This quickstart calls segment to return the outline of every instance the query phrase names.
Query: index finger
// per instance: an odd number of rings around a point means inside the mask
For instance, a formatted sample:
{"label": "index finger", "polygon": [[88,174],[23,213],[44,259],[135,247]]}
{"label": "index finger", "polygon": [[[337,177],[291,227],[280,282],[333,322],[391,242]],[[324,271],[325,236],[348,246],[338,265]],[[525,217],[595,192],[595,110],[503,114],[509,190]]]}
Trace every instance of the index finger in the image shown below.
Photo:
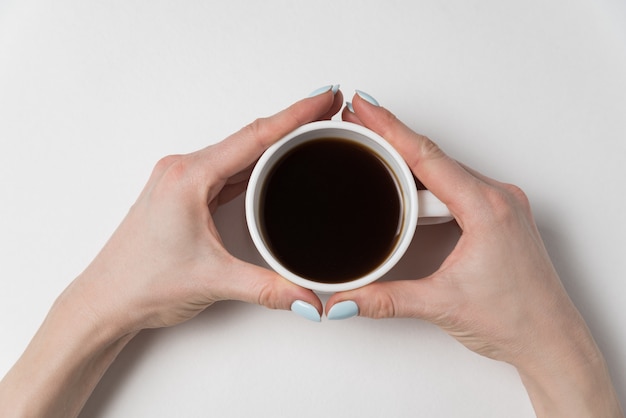
{"label": "index finger", "polygon": [[382,107],[373,105],[356,94],[354,98],[352,104],[359,121],[365,126],[385,138],[401,155],[417,178],[443,202],[447,205],[453,214],[457,215],[466,206],[467,200],[476,195],[476,188],[481,182],[466,170],[455,160],[447,155],[432,141],[428,138],[415,132],[399,120],[390,112]]}
{"label": "index finger", "polygon": [[325,93],[298,101],[287,108],[270,117],[260,118],[218,143],[199,151],[200,160],[205,164],[221,179],[226,179],[238,173],[252,165],[269,146],[300,126],[327,116],[334,109],[338,110],[341,105],[342,93],[329,90]]}

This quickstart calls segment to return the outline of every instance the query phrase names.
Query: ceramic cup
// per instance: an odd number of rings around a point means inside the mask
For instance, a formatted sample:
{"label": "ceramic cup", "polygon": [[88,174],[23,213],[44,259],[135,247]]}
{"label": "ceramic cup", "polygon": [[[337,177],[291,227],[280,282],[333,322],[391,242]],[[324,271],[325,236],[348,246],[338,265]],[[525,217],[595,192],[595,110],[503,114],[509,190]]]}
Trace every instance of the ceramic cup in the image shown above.
{"label": "ceramic cup", "polygon": [[[287,279],[300,286],[323,293],[331,293],[354,289],[368,284],[380,278],[392,268],[404,254],[413,238],[417,224],[430,224],[447,222],[453,219],[447,207],[428,190],[418,190],[412,173],[403,159],[393,147],[379,135],[361,125],[340,121],[319,121],[307,124],[295,130],[268,148],[256,163],[250,178],[245,199],[246,220],[251,237],[260,254],[270,267]],[[384,163],[395,180],[400,202],[400,206],[397,237],[392,249],[382,262],[364,274],[346,281],[335,283],[316,281],[315,277],[304,277],[295,273],[285,266],[273,252],[267,238],[262,221],[264,188],[274,167],[286,154],[305,143],[327,138],[335,138],[355,142],[376,156]]]}

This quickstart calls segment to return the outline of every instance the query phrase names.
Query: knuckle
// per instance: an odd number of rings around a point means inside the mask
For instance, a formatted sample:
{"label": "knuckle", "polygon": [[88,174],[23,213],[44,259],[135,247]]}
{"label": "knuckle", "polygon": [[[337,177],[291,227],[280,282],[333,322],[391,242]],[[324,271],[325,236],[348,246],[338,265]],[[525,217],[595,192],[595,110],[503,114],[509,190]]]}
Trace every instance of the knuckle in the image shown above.
{"label": "knuckle", "polygon": [[275,288],[268,283],[264,283],[259,287],[257,295],[257,304],[272,309],[278,309],[279,307],[277,301],[278,298],[275,297]]}
{"label": "knuckle", "polygon": [[424,161],[437,161],[443,158],[446,158],[447,156],[439,146],[438,144],[426,136],[415,133],[415,137],[418,145],[417,150],[412,156],[413,161],[409,161],[412,163],[412,166],[416,166]]}
{"label": "knuckle", "polygon": [[500,222],[507,222],[513,219],[517,219],[520,211],[526,214],[530,211],[530,206],[528,198],[523,190],[517,186],[510,184],[504,184],[499,187],[490,187],[485,194],[485,200],[495,221]]}
{"label": "knuckle", "polygon": [[490,187],[484,195],[484,202],[486,202],[490,214],[494,221],[504,221],[509,218],[510,218],[514,211],[508,196],[503,189]]}
{"label": "knuckle", "polygon": [[178,183],[185,179],[186,176],[189,171],[189,165],[186,159],[181,158],[177,160],[168,167],[164,174],[164,179],[171,182]]}
{"label": "knuckle", "polygon": [[156,174],[162,174],[166,172],[168,168],[174,164],[183,157],[180,155],[168,155],[161,158],[155,165],[153,171]]}
{"label": "knuckle", "polygon": [[430,159],[436,159],[441,158],[445,156],[445,154],[436,142],[433,141],[429,138],[425,136],[417,134],[420,139],[421,149],[420,154]]}
{"label": "knuckle", "polygon": [[511,184],[506,184],[503,186],[508,193],[511,197],[514,202],[525,209],[530,209],[530,204],[529,199],[526,193],[518,186]]}
{"label": "knuckle", "polygon": [[[285,280],[276,273],[268,270],[259,273],[258,279],[249,283],[248,292],[250,302],[272,309],[284,309],[290,305],[285,296],[289,293],[287,290]],[[231,254],[229,257],[233,257]]]}
{"label": "knuckle", "polygon": [[392,296],[386,292],[382,292],[378,293],[375,293],[375,297],[372,300],[368,306],[369,307],[368,312],[364,315],[374,319],[391,318],[396,317],[397,310],[395,304],[395,302]]}
{"label": "knuckle", "polygon": [[182,155],[170,155],[160,159],[156,164],[153,172],[153,176],[156,176],[156,182],[155,189],[168,192],[174,189],[178,190],[189,183],[190,163],[189,159]]}
{"label": "knuckle", "polygon": [[259,153],[268,148],[277,136],[277,128],[270,117],[261,117],[256,119],[252,122],[244,126],[238,133],[246,144],[257,149]]}
{"label": "knuckle", "polygon": [[266,137],[265,132],[266,132],[269,118],[265,117],[261,117],[256,119],[252,122],[247,125],[243,128],[243,131],[248,138],[255,139],[259,140]]}

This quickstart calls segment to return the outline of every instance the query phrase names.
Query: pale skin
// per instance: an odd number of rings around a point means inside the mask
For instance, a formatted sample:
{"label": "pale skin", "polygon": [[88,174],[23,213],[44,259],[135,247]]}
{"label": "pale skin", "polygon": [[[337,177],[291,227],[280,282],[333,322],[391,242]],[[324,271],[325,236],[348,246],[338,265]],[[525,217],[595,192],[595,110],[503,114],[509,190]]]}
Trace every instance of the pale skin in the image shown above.
{"label": "pale skin", "polygon": [[548,255],[534,221],[527,197],[518,187],[490,179],[450,158],[431,140],[412,131],[385,109],[372,105],[356,95],[353,102],[355,114],[344,110],[343,119],[362,124],[383,136],[397,149],[423,184],[448,206],[462,230],[462,235],[454,250],[435,273],[419,280],[375,283],[363,288],[331,296],[326,307],[327,312],[336,303],[350,299],[357,303],[360,315],[374,318],[395,317],[420,318],[436,324],[472,351],[497,360],[508,362],[516,367],[528,392],[538,417],[623,417],[622,412],[603,357],[583,319],[567,294]]}
{"label": "pale skin", "polygon": [[[186,321],[219,300],[239,300],[276,309],[289,309],[294,300],[304,301],[322,313],[322,303],[312,291],[295,286],[273,272],[236,259],[224,249],[212,219],[213,210],[242,191],[253,163],[272,142],[304,123],[332,117],[343,106],[342,92],[328,92],[300,101],[272,117],[260,119],[217,144],[191,154],[167,157],[159,161],[135,204],[94,261],[62,293],[19,360],[0,383],[0,417],[76,417],[104,373],[122,349],[142,329],[171,326]],[[354,113],[343,111],[343,119],[364,125],[384,136],[401,153],[418,178],[450,208],[463,232],[458,244],[436,273],[419,280],[377,283],[356,290],[333,295],[327,303],[326,312],[337,302],[351,300],[357,303],[361,317],[411,317],[431,321],[474,352],[515,365],[539,417],[623,417],[603,358],[584,322],[565,291],[543,245],[524,194],[517,188],[485,177],[446,156],[432,141],[411,131],[384,108],[372,105],[356,95],[353,101]]]}

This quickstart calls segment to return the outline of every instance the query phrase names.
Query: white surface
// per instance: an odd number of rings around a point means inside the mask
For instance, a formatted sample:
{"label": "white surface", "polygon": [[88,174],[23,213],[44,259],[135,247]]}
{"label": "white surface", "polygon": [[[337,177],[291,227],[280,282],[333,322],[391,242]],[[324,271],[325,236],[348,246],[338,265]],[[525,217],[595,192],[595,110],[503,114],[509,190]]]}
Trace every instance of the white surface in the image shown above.
{"label": "white surface", "polygon": [[[622,403],[626,403],[626,332],[623,325],[626,284],[624,168],[626,157],[626,8],[623,1],[571,0],[509,2],[495,1],[260,1],[0,1],[0,375],[4,374],[23,350],[58,293],[85,267],[115,228],[142,187],[154,163],[163,155],[191,151],[219,140],[259,116],[269,115],[324,84],[339,83],[349,99],[354,88],[366,90],[411,126],[437,140],[450,154],[490,176],[520,185],[530,196],[541,232],[565,284],[607,357]],[[141,333],[127,348],[107,374],[84,410],[84,417],[254,416],[531,417],[533,412],[515,369],[474,355],[431,325],[418,321],[353,319],[341,322],[310,323],[290,313],[236,303],[220,303],[181,327]],[[446,225],[420,228],[408,256],[391,276],[414,277],[433,271],[454,243],[457,232]],[[243,202],[240,198],[218,216],[226,243],[236,255],[259,262],[243,223]]]}

